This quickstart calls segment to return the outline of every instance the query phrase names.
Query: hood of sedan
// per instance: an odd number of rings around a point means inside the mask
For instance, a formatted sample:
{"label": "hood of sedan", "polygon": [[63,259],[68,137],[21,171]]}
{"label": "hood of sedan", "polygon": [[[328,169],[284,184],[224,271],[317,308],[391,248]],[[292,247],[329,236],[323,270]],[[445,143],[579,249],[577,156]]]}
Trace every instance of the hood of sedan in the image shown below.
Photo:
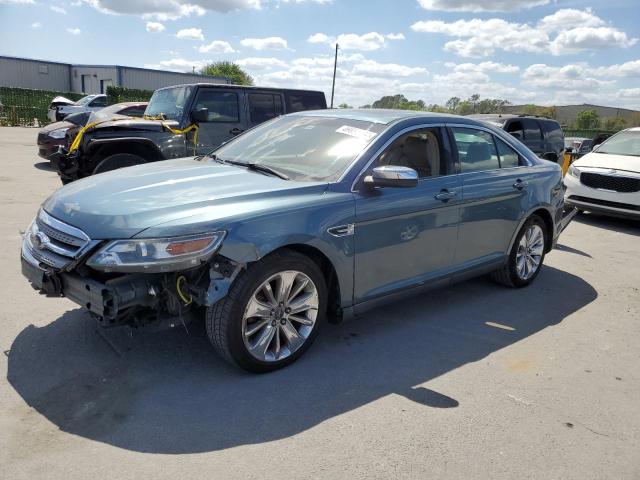
{"label": "hood of sedan", "polygon": [[640,173],[640,157],[623,155],[596,153],[598,152],[592,152],[572,163],[577,167],[589,167],[620,170]]}
{"label": "hood of sedan", "polygon": [[82,230],[94,239],[129,238],[148,228],[205,212],[214,221],[286,205],[294,205],[299,196],[321,194],[326,188],[326,183],[289,181],[238,166],[223,165],[211,160],[198,161],[191,158],[157,162],[116,170],[77,181],[61,188],[45,201],[43,208],[52,216]]}

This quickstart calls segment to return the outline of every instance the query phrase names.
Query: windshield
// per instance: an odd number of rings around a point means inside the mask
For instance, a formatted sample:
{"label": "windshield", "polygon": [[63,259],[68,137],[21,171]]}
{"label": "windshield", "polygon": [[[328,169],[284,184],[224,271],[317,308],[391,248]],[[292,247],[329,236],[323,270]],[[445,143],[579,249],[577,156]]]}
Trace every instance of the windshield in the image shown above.
{"label": "windshield", "polygon": [[181,86],[156,90],[152,96],[145,111],[145,116],[163,116],[164,119],[177,120],[182,120],[184,109],[194,87],[192,86]]}
{"label": "windshield", "polygon": [[597,153],[604,154],[611,154],[633,156],[640,156],[640,131],[623,131],[608,139],[597,148]]}
{"label": "windshield", "polygon": [[385,125],[350,119],[294,115],[281,117],[256,127],[234,140],[216,150],[215,154],[219,160],[232,162],[253,163],[267,166],[285,174],[293,180],[305,181],[336,181],[361,151],[384,129]]}
{"label": "windshield", "polygon": [[91,102],[97,95],[90,95],[83,97],[75,103],[76,105],[80,106],[84,106]]}

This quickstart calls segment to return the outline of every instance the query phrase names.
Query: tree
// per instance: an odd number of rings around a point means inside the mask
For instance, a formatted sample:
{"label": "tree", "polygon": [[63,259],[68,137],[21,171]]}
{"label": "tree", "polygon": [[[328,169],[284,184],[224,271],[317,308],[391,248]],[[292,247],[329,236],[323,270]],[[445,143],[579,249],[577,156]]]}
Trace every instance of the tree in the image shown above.
{"label": "tree", "polygon": [[594,129],[598,128],[600,123],[598,113],[594,110],[585,110],[578,113],[576,117],[576,127],[579,129]]}
{"label": "tree", "polygon": [[461,100],[459,97],[451,97],[446,103],[445,105],[447,110],[451,113],[457,113]]}
{"label": "tree", "polygon": [[624,118],[618,117],[610,117],[602,119],[602,127],[607,130],[616,130],[616,131],[624,129],[626,126],[626,122]]}
{"label": "tree", "polygon": [[346,103],[341,103],[338,107],[338,108],[343,109],[347,109],[354,108],[352,107]]}
{"label": "tree", "polygon": [[232,83],[238,85],[245,85],[249,86],[253,85],[253,78],[248,74],[238,65],[232,62],[226,61],[220,61],[209,64],[200,70],[200,74],[204,75],[208,75],[221,77],[225,77],[231,80]]}

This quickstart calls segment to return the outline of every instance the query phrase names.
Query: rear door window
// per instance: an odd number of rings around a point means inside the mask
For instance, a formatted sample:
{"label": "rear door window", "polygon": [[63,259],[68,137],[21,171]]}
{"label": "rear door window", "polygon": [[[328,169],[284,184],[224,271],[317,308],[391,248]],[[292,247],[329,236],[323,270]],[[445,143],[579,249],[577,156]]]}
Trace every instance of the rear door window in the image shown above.
{"label": "rear door window", "polygon": [[452,130],[458,153],[458,157],[462,173],[500,169],[500,165],[493,137],[490,133],[480,130],[465,128],[454,128]]}
{"label": "rear door window", "polygon": [[303,92],[299,93],[285,93],[286,101],[287,113],[291,113],[300,111],[322,109],[326,109],[326,101],[323,94],[313,93],[306,93]]}
{"label": "rear door window", "polygon": [[495,137],[498,154],[501,168],[511,168],[520,166],[520,158],[518,153],[504,141],[497,137]]}
{"label": "rear door window", "polygon": [[249,112],[251,124],[255,125],[271,119],[281,115],[283,112],[282,98],[280,94],[264,93],[249,93],[248,98]]}
{"label": "rear door window", "polygon": [[513,121],[508,124],[506,128],[506,131],[521,141],[525,140],[524,139],[524,130],[521,120],[516,120],[518,121]]}

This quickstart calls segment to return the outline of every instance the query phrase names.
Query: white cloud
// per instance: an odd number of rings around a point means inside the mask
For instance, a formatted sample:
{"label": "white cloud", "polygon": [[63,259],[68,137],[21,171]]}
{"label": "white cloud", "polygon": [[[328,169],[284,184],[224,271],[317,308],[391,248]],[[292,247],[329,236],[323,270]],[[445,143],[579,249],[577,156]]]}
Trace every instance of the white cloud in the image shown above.
{"label": "white cloud", "polygon": [[30,4],[35,4],[35,1],[33,0],[0,0],[0,4],[21,4],[25,5]]}
{"label": "white cloud", "polygon": [[497,49],[512,52],[549,53],[556,55],[561,55],[606,48],[628,48],[636,43],[637,39],[629,38],[627,34],[609,26],[599,26],[605,22],[588,9],[582,11],[570,9],[564,9],[543,18],[535,26],[510,22],[500,18],[461,20],[446,22],[438,20],[419,21],[410,26],[415,32],[438,33],[457,38],[445,44],[445,51],[454,53],[463,57],[485,57],[494,54]]}
{"label": "white cloud", "polygon": [[[379,49],[385,46],[385,36],[377,32],[370,32],[360,35],[352,33],[341,34],[336,37],[327,35],[323,33],[317,33],[310,36],[307,40],[310,43],[322,43],[332,46],[338,43],[341,50],[348,50],[371,51]],[[398,40],[405,37],[401,34],[390,34],[386,37],[391,40]]]}
{"label": "white cloud", "polygon": [[177,32],[175,36],[179,39],[190,40],[197,40],[204,41],[204,36],[200,28],[189,28],[185,29],[182,29]]}
{"label": "white cloud", "polygon": [[134,0],[81,0],[102,13],[111,14],[125,14],[142,16],[146,19],[156,19],[162,21],[172,20],[193,15],[201,16],[210,11],[225,13],[236,10],[249,9],[260,9],[262,0]]}
{"label": "white cloud", "polygon": [[450,63],[446,63],[445,66],[452,69],[456,72],[474,72],[497,73],[514,73],[520,70],[518,66],[505,64],[491,61],[487,61],[474,64],[476,63],[464,63],[460,64]]}
{"label": "white cloud", "polygon": [[51,11],[61,14],[66,15],[67,13],[65,9],[59,6],[53,5],[51,5],[50,8]]}
{"label": "white cloud", "polygon": [[265,50],[269,49],[274,50],[286,50],[288,47],[287,42],[284,38],[280,37],[268,37],[264,38],[245,38],[240,42],[242,46],[250,48],[257,50]]}
{"label": "white cloud", "polygon": [[66,28],[66,31],[70,34],[75,35],[79,35],[81,34],[81,30],[78,28]]}
{"label": "white cloud", "polygon": [[215,40],[206,45],[202,45],[197,49],[201,53],[231,53],[236,52],[229,43],[225,41]]}
{"label": "white cloud", "polygon": [[491,12],[500,11],[511,11],[525,9],[529,9],[537,6],[550,4],[551,0],[417,0],[421,7],[427,10],[452,11],[471,12],[478,12],[487,11]]}
{"label": "white cloud", "polygon": [[165,26],[161,23],[157,22],[147,22],[146,25],[146,30],[147,32],[156,33],[162,32],[165,30]]}
{"label": "white cloud", "polygon": [[555,67],[544,64],[532,64],[523,72],[522,77],[528,85],[547,89],[562,90],[596,90],[602,87],[612,84],[612,81],[593,78],[590,67],[585,64],[571,64],[560,67]]}
{"label": "white cloud", "polygon": [[42,27],[42,23],[40,22],[35,22],[31,24],[31,28],[36,29],[38,29]]}
{"label": "white cloud", "polygon": [[593,75],[605,77],[640,77],[640,60],[634,60],[621,64],[599,67],[590,69],[590,71]]}
{"label": "white cloud", "polygon": [[389,40],[404,40],[405,38],[404,34],[402,33],[389,33],[391,34],[387,34],[386,37]]}
{"label": "white cloud", "polygon": [[625,89],[621,89],[619,92],[619,96],[623,98],[634,98],[640,100],[640,88],[629,88]]}
{"label": "white cloud", "polygon": [[234,61],[239,65],[244,68],[248,68],[254,70],[265,70],[279,67],[286,68],[287,64],[283,61],[279,59],[272,57],[267,58],[265,57],[251,57]]}
{"label": "white cloud", "polygon": [[422,67],[413,67],[391,63],[379,63],[373,60],[364,60],[355,64],[352,70],[353,73],[378,77],[389,77],[393,78],[398,77],[406,77],[415,75],[428,73],[426,69]]}
{"label": "white cloud", "polygon": [[162,69],[181,72],[190,72],[195,69],[196,71],[213,62],[210,60],[189,60],[181,58],[173,58],[168,60],[163,60],[156,64],[145,64],[145,68]]}

